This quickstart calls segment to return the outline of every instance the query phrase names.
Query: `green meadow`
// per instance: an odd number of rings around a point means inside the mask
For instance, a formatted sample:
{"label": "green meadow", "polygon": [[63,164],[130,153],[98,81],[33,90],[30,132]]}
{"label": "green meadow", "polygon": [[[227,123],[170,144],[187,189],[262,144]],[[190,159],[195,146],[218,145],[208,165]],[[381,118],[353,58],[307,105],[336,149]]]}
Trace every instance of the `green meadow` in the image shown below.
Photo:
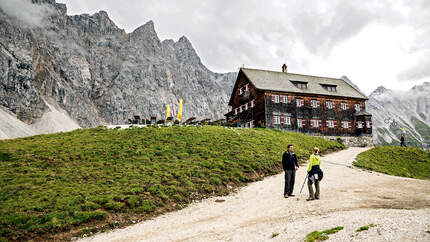
{"label": "green meadow", "polygon": [[126,225],[152,217],[165,212],[180,209],[193,201],[215,195],[225,195],[234,188],[282,171],[281,157],[288,144],[294,144],[297,156],[304,159],[310,156],[313,146],[318,146],[322,151],[344,149],[343,144],[301,134],[265,129],[233,129],[213,126],[191,127],[164,127],[134,128],[123,130],[109,129],[102,127],[76,130],[71,132],[35,136],[10,140],[0,140],[0,240],[51,239],[64,239]]}
{"label": "green meadow", "polygon": [[421,149],[409,147],[389,146],[384,146],[380,147],[376,147],[369,150],[358,155],[355,162],[353,163],[355,166],[391,175],[414,178],[421,179],[430,179],[430,152],[426,152]]}

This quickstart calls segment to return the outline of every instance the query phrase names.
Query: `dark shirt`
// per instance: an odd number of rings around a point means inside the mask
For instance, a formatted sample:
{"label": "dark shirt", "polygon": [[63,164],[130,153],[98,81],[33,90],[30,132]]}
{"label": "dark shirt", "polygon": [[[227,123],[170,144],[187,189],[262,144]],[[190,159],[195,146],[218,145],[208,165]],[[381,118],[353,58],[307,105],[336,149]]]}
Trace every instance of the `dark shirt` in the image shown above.
{"label": "dark shirt", "polygon": [[299,167],[298,163],[297,158],[294,152],[292,152],[287,151],[283,154],[282,163],[284,172],[286,170],[295,170],[296,165],[298,167]]}

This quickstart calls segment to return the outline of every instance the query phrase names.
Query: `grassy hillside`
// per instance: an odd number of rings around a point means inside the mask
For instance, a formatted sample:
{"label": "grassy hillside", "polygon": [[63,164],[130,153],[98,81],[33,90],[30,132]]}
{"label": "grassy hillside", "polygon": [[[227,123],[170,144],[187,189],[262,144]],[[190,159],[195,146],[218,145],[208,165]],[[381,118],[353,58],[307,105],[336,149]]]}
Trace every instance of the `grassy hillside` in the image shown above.
{"label": "grassy hillside", "polygon": [[299,157],[308,157],[312,147],[317,146],[323,150],[344,148],[341,144],[310,136],[273,130],[259,129],[234,129],[206,126],[196,127],[133,128],[126,130],[112,130],[101,128],[78,130],[71,132],[36,136],[11,140],[0,140],[0,237],[11,239],[20,239],[32,237],[58,239],[69,238],[79,232],[85,233],[120,226],[168,211],[179,209],[196,199],[228,193],[229,189],[281,171],[281,156],[288,143],[295,144],[295,150]]}
{"label": "grassy hillside", "polygon": [[386,146],[384,147],[377,147],[362,153],[358,155],[354,164],[356,166],[392,175],[415,178],[422,179],[430,179],[430,152],[426,152],[420,149],[416,148]]}

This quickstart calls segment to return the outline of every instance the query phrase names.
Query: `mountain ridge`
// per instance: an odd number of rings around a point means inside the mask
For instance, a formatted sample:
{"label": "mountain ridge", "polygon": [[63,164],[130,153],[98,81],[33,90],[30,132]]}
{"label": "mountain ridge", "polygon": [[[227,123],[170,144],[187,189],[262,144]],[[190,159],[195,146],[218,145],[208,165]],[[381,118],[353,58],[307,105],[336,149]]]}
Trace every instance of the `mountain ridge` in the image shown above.
{"label": "mountain ridge", "polygon": [[[156,33],[153,21],[149,21],[128,34],[109,18],[108,12],[100,11],[93,14],[67,15],[67,6],[52,0],[34,0],[32,5],[49,9],[48,14],[44,18],[45,23],[40,26],[29,26],[15,16],[10,16],[4,11],[0,10],[0,19],[3,32],[0,41],[0,73],[3,77],[0,81],[0,108],[12,113],[16,118],[29,125],[38,122],[49,110],[48,105],[58,105],[60,109],[65,111],[70,118],[78,123],[80,127],[93,127],[98,125],[126,123],[133,115],[139,115],[143,117],[156,116],[159,120],[165,116],[165,105],[174,103],[177,107],[179,99],[184,99],[184,118],[192,117],[217,119],[222,117],[228,110],[227,102],[235,79],[235,73],[215,73],[206,68],[187,37],[183,36],[176,41],[169,39],[161,41]],[[45,100],[53,101],[47,104]]]}
{"label": "mountain ridge", "polygon": [[404,135],[408,144],[414,146],[430,145],[430,141],[430,89],[430,83],[424,82],[405,91],[397,91],[389,89],[381,85],[369,95],[368,106],[368,110],[373,116],[373,122],[374,126],[373,135],[375,144],[398,144],[401,135]]}

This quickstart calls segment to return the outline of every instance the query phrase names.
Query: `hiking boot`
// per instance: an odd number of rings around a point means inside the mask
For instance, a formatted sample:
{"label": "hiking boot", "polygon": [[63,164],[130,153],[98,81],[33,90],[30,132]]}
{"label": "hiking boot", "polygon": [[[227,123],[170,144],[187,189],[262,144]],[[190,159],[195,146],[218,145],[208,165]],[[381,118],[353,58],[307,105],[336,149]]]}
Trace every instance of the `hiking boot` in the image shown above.
{"label": "hiking boot", "polygon": [[287,195],[290,197],[294,197],[296,195],[291,194]]}
{"label": "hiking boot", "polygon": [[319,197],[315,197],[316,201],[317,200],[321,199]]}
{"label": "hiking boot", "polygon": [[288,194],[286,194],[285,193],[284,198],[288,198]]}
{"label": "hiking boot", "polygon": [[314,198],[307,198],[306,201],[310,201],[315,200]]}

